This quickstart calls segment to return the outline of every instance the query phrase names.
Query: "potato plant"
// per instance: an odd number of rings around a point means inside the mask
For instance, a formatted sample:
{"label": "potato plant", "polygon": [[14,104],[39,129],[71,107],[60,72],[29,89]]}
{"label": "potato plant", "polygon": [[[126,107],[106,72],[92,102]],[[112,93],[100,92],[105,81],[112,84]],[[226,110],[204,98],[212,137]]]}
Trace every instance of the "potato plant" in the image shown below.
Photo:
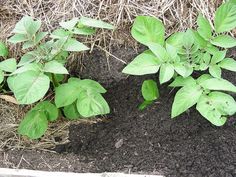
{"label": "potato plant", "polygon": [[[25,16],[17,23],[12,33],[15,33],[8,41],[14,44],[21,43],[24,54],[17,63],[16,59],[6,59],[8,54],[8,50],[4,43],[0,43],[0,56],[6,58],[0,64],[0,82],[7,81],[8,86],[13,93],[18,103],[24,105],[32,104],[41,101],[35,107],[28,112],[20,124],[18,130],[21,135],[25,135],[32,139],[37,139],[44,135],[48,125],[48,122],[57,120],[61,109],[67,119],[72,119],[85,118],[109,113],[110,111],[108,104],[101,94],[107,92],[98,82],[88,79],[81,79],[72,77],[68,79],[64,76],[69,74],[66,68],[67,59],[72,52],[78,52],[88,50],[88,47],[76,39],[76,35],[91,35],[95,33],[97,28],[114,29],[112,25],[99,20],[90,19],[86,17],[74,18],[68,21],[60,23],[61,28],[54,30],[51,34],[40,31],[41,24],[41,20],[35,20],[31,17]],[[45,96],[49,90],[55,92],[55,103],[46,100]]]}
{"label": "potato plant", "polygon": [[[230,0],[220,6],[216,11],[214,20],[212,23],[200,13],[197,19],[197,29],[189,29],[183,32],[176,32],[165,39],[165,30],[164,26],[160,20],[149,16],[138,16],[135,21],[132,28],[131,33],[134,39],[148,47],[148,49],[139,55],[129,64],[123,69],[123,73],[134,75],[142,75],[159,73],[159,82],[162,84],[174,79],[170,86],[180,88],[176,94],[172,106],[171,117],[175,118],[190,108],[195,105],[200,114],[214,125],[221,126],[226,122],[228,116],[235,114],[236,110],[236,103],[233,97],[228,94],[231,92],[236,92],[236,87],[230,82],[222,78],[222,71],[225,70],[236,72],[236,61],[232,58],[225,57],[228,49],[236,46],[236,39],[227,34],[236,27],[236,0]],[[153,93],[158,91],[155,83],[148,87],[144,86],[146,89],[142,91],[143,95]],[[193,77],[193,73],[201,74],[198,78]],[[154,96],[151,98],[155,99],[158,97]]]}

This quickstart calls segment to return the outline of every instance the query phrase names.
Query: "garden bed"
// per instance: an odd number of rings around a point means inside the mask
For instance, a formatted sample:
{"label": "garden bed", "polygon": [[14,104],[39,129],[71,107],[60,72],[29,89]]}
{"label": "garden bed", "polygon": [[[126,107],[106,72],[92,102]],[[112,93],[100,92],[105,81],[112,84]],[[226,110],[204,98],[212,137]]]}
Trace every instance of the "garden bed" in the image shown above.
{"label": "garden bed", "polygon": [[[158,76],[134,77],[127,77],[115,74],[122,69],[123,63],[111,64],[113,68],[109,71],[105,60],[100,60],[105,55],[98,51],[94,51],[90,56],[90,59],[85,60],[85,67],[90,69],[81,73],[85,78],[88,71],[91,77],[101,82],[108,90],[105,96],[112,109],[111,114],[105,117],[100,117],[95,121],[90,121],[78,123],[72,122],[69,128],[69,143],[56,146],[55,152],[50,152],[34,150],[7,150],[0,155],[0,167],[23,168],[56,171],[89,172],[115,172],[137,173],[160,174],[166,176],[195,176],[236,176],[236,135],[235,123],[234,116],[230,118],[225,126],[221,127],[216,127],[212,125],[201,116],[198,112],[193,109],[171,121],[170,115],[171,105],[176,91],[164,85],[160,87],[160,99],[154,104],[144,111],[138,111],[137,106],[142,101],[140,89],[143,80],[149,78],[154,78]],[[132,58],[137,53],[132,49],[121,49],[112,52],[125,61],[127,61]],[[236,84],[236,75],[230,72],[226,72],[222,77]],[[100,61],[99,66],[96,61]]]}

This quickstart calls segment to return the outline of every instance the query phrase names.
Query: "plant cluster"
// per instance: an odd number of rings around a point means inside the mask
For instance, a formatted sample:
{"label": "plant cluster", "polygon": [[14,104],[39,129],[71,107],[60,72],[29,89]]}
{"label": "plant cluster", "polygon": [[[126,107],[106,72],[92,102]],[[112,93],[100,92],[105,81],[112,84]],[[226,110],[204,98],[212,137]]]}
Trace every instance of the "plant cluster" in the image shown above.
{"label": "plant cluster", "polygon": [[[61,112],[68,119],[72,119],[85,118],[110,113],[109,107],[102,95],[106,90],[100,84],[93,80],[70,77],[68,71],[65,66],[68,58],[71,52],[78,52],[88,50],[87,46],[77,40],[77,35],[91,35],[95,33],[97,28],[114,29],[113,26],[102,21],[84,17],[79,18],[74,18],[68,21],[60,23],[61,28],[55,30],[50,34],[40,31],[41,24],[41,20],[35,20],[31,17],[25,16],[17,23],[12,33],[15,33],[8,41],[14,44],[23,43],[22,48],[25,52],[18,63],[15,58],[7,59],[9,53],[5,44],[0,42],[0,54],[5,60],[0,63],[0,81],[2,88],[6,82],[19,104],[27,105],[41,101],[32,109],[27,113],[21,122],[18,130],[21,135],[25,135],[32,139],[37,139],[44,135],[48,126],[48,122],[56,120]],[[46,100],[45,96],[49,90],[55,93],[55,104]]]}
{"label": "plant cluster", "polygon": [[[227,34],[236,27],[236,0],[230,0],[220,6],[216,11],[213,23],[200,14],[197,19],[197,30],[189,29],[184,32],[176,32],[165,39],[165,30],[164,26],[160,20],[149,16],[138,16],[135,21],[132,28],[131,33],[134,39],[148,47],[148,49],[139,55],[129,64],[123,69],[123,73],[134,75],[140,75],[153,74],[159,72],[159,81],[161,85],[173,79],[175,80],[168,86],[173,87],[180,87],[175,96],[172,107],[171,116],[173,118],[178,116],[190,108],[195,105],[200,114],[214,125],[221,126],[226,122],[228,116],[235,114],[236,110],[236,103],[232,96],[221,91],[232,92],[236,92],[236,87],[230,82],[222,78],[222,69],[236,72],[236,61],[232,58],[226,58],[227,49],[236,46],[236,39]],[[158,98],[158,92],[156,84],[152,81],[144,81],[142,88],[142,93],[145,100],[140,107],[142,109],[148,105],[152,101]],[[199,76],[197,78],[193,76]]]}

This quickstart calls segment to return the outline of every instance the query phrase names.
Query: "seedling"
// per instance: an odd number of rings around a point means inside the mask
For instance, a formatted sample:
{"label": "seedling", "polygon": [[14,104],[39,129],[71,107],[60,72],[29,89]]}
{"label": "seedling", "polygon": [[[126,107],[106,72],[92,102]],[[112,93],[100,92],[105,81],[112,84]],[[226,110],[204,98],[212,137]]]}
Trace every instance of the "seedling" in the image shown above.
{"label": "seedling", "polygon": [[[213,25],[200,13],[197,19],[198,28],[196,30],[190,29],[184,32],[178,32],[174,33],[167,38],[164,37],[165,31],[164,26],[160,20],[153,17],[145,16],[138,16],[133,25],[131,32],[132,36],[139,42],[150,48],[139,55],[129,64],[123,69],[123,73],[134,75],[142,75],[159,73],[159,81],[161,85],[173,79],[175,80],[169,85],[172,87],[180,87],[175,96],[172,108],[171,117],[175,118],[190,108],[195,105],[200,114],[214,125],[221,126],[226,122],[228,116],[235,114],[236,110],[236,103],[232,96],[221,91],[232,92],[236,92],[236,87],[228,81],[222,78],[222,69],[224,69],[236,72],[236,61],[232,58],[226,58],[227,49],[236,46],[236,39],[226,33],[236,27],[236,0],[229,0],[217,9],[214,20]],[[196,72],[202,75],[196,79],[191,75]],[[152,94],[151,87],[145,91]],[[205,74],[207,70],[210,74]]]}
{"label": "seedling", "polygon": [[[50,34],[40,31],[41,24],[41,20],[35,20],[31,17],[25,16],[17,23],[12,33],[15,33],[8,41],[14,44],[21,43],[24,54],[17,64],[15,59],[6,59],[0,63],[0,81],[3,82],[5,73],[7,73],[7,79],[8,86],[13,93],[19,104],[27,105],[41,101],[32,109],[27,113],[20,125],[18,130],[20,134],[25,135],[32,139],[37,139],[44,135],[48,125],[48,122],[57,120],[60,111],[59,109],[63,110],[65,117],[69,119],[74,119],[85,118],[109,113],[110,111],[108,104],[102,96],[106,91],[100,84],[95,81],[89,79],[69,78],[67,83],[64,76],[69,74],[65,66],[67,59],[72,52],[78,52],[88,50],[88,47],[76,39],[76,35],[90,35],[96,32],[95,28],[114,29],[112,25],[99,20],[90,19],[86,17],[74,18],[69,21],[59,23],[61,28],[57,29]],[[55,91],[55,105],[48,101],[43,101],[49,90]],[[0,43],[0,56],[6,58],[8,55],[8,48],[2,43]]]}

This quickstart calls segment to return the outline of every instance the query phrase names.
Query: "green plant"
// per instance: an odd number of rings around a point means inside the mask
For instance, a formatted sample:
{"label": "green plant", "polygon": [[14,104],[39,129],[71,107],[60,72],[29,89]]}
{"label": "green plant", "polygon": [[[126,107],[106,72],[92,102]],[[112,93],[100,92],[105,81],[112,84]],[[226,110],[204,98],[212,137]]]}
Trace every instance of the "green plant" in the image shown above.
{"label": "green plant", "polygon": [[[13,93],[18,103],[26,105],[34,103],[38,101],[42,101],[27,113],[20,125],[18,130],[20,134],[25,135],[32,139],[36,139],[44,135],[49,121],[55,121],[59,114],[59,108],[63,111],[66,118],[73,119],[84,118],[99,115],[106,114],[110,112],[108,104],[102,96],[106,91],[100,84],[95,81],[88,79],[69,78],[67,83],[65,75],[69,74],[65,66],[68,58],[71,52],[78,52],[90,49],[76,39],[76,35],[90,35],[96,32],[95,28],[115,29],[112,25],[99,20],[90,19],[86,17],[74,18],[69,21],[59,23],[61,28],[54,30],[48,37],[48,32],[43,32],[39,31],[41,26],[41,20],[35,20],[31,17],[25,16],[17,23],[13,31],[14,34],[8,41],[14,44],[19,43],[23,43],[22,48],[25,53],[17,64],[15,59],[8,59],[0,63],[0,80],[3,80],[3,71],[8,72],[7,82],[8,86]],[[56,106],[48,101],[43,101],[49,90],[55,93],[55,100]],[[8,50],[4,44],[0,42],[0,55],[4,57],[8,56]],[[52,88],[49,86],[52,82]]]}
{"label": "green plant", "polygon": [[[145,16],[138,16],[133,25],[131,32],[132,36],[139,42],[150,48],[139,55],[129,64],[123,69],[123,73],[134,75],[138,75],[153,74],[159,72],[159,82],[162,84],[167,82],[174,78],[174,81],[169,85],[172,87],[180,87],[175,96],[172,108],[171,117],[173,118],[181,114],[191,107],[195,105],[200,114],[213,124],[217,126],[223,125],[226,121],[228,116],[233,115],[236,111],[236,103],[233,97],[220,91],[232,92],[236,92],[236,87],[231,83],[221,77],[222,69],[236,71],[236,60],[226,57],[227,49],[236,46],[236,39],[226,33],[236,27],[236,0],[229,0],[217,9],[214,20],[214,25],[201,14],[198,16],[197,21],[198,28],[196,30],[190,29],[184,32],[178,32],[174,33],[165,39],[165,29],[161,21],[153,17]],[[152,87],[151,87],[145,91],[152,94]],[[196,79],[193,78],[192,74],[201,76]],[[208,69],[209,74],[205,74]]]}

